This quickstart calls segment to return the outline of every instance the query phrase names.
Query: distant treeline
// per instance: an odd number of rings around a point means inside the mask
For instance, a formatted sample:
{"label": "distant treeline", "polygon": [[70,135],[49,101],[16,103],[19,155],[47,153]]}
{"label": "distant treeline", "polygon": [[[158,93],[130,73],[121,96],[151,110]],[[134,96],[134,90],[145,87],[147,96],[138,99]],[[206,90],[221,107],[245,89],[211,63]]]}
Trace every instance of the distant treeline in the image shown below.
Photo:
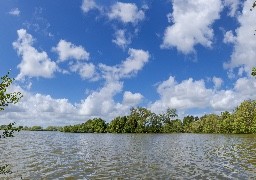
{"label": "distant treeline", "polygon": [[[44,128],[40,126],[34,126],[30,127],[26,126],[19,126],[17,127],[16,128],[16,129],[28,131],[62,131],[60,130],[64,127],[53,126],[49,126],[46,128]],[[0,130],[2,130],[6,129],[8,125],[1,125],[0,128]]]}
{"label": "distant treeline", "polygon": [[[139,108],[132,108],[129,115],[117,117],[113,119],[110,123],[106,123],[103,119],[99,118],[89,119],[85,123],[74,125],[66,126],[62,127],[50,126],[45,129],[44,130],[41,126],[25,127],[20,126],[19,128],[23,130],[36,131],[56,131],[78,133],[224,133],[247,134],[256,134],[256,101],[251,100],[247,100],[242,103],[231,113],[227,111],[223,112],[219,115],[213,114],[208,114],[201,117],[187,116],[182,119],[177,119],[177,114],[175,109],[167,109],[166,113],[160,114],[156,114],[145,108],[137,107]],[[0,126],[0,129],[4,129],[4,126]]]}
{"label": "distant treeline", "polygon": [[220,115],[212,114],[208,114],[201,117],[187,116],[182,119],[184,120],[176,119],[177,115],[175,109],[167,109],[166,113],[160,114],[156,114],[147,109],[143,108],[132,108],[128,116],[117,117],[110,122],[111,123],[106,123],[103,119],[97,118],[88,120],[84,123],[72,126],[65,126],[59,130],[63,132],[84,133],[184,133],[237,133],[245,134],[249,133],[251,134],[256,133],[256,101],[248,100],[242,103],[231,113],[226,111],[221,113]]}

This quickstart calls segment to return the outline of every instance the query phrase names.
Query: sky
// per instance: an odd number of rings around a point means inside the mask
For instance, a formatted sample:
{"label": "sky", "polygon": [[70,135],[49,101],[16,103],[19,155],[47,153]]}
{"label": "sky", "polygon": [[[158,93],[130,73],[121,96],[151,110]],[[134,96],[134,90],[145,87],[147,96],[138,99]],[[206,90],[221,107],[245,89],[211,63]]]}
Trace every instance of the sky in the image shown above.
{"label": "sky", "polygon": [[109,122],[115,117],[129,114],[131,107],[144,107],[156,113],[163,113],[168,108],[176,108],[180,119],[187,115],[201,116],[207,113],[220,113],[224,111],[233,111],[243,100],[256,99],[256,80],[250,75],[252,67],[256,66],[256,10],[250,11],[253,1],[249,0],[242,1],[236,0],[153,0],[125,1],[77,0],[73,1],[67,0],[1,0],[0,5],[0,76],[4,75],[11,69],[10,76],[16,79],[7,92],[20,92],[24,95],[18,104],[8,106],[5,110],[0,112],[0,124],[15,122],[19,125],[28,126],[39,125],[45,127],[52,125],[59,126],[78,124],[92,118],[101,118]]}

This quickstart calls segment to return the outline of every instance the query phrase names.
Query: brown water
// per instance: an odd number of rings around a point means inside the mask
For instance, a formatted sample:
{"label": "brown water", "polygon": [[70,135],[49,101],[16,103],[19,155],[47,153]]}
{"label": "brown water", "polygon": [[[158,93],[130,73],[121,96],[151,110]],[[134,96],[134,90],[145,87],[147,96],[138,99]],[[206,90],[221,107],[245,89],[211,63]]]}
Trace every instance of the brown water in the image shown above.
{"label": "brown water", "polygon": [[204,134],[74,134],[55,132],[23,132],[15,133],[16,137],[7,139],[0,139],[0,164],[10,163],[14,173],[6,176],[0,175],[0,179],[41,179],[256,179],[256,135],[226,135]]}

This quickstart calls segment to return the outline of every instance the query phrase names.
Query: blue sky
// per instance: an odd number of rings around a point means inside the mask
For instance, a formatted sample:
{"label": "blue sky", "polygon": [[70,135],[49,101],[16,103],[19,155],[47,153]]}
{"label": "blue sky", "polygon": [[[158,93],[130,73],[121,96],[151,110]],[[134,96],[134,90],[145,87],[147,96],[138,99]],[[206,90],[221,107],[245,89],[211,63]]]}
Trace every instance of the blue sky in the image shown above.
{"label": "blue sky", "polygon": [[256,11],[250,11],[253,1],[225,0],[196,0],[192,1],[186,0],[110,1],[88,0],[70,1],[66,0],[22,1],[0,1],[0,75],[4,75],[11,68],[11,76],[17,79],[9,91],[21,91],[24,96],[18,104],[9,106],[5,111],[1,112],[1,124],[15,121],[20,125],[63,125],[81,123],[90,118],[100,117],[108,121],[119,115],[126,115],[131,107],[143,106],[157,113],[164,112],[168,107],[177,109],[180,119],[186,115],[202,115],[206,113],[219,113],[223,111],[231,111],[245,99],[256,99],[256,80],[250,76],[251,67],[256,66],[256,37],[254,33],[256,26]]}

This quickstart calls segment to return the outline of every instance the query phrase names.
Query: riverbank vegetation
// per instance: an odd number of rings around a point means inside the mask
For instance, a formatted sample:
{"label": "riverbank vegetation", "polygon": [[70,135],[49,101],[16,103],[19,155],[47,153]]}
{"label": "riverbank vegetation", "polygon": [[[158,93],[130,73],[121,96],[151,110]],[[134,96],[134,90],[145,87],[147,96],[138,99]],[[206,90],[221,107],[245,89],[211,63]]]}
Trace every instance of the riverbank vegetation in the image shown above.
{"label": "riverbank vegetation", "polygon": [[220,115],[214,114],[207,114],[199,118],[192,116],[185,116],[182,120],[177,118],[177,114],[175,109],[167,109],[166,113],[160,114],[156,114],[147,109],[139,107],[140,108],[132,108],[128,116],[122,116],[114,118],[110,123],[106,123],[104,120],[99,118],[91,119],[81,124],[70,126],[65,126],[59,130],[63,132],[84,133],[224,133],[247,134],[256,134],[256,101],[248,100],[243,102],[231,113],[226,111],[221,113]]}
{"label": "riverbank vegetation", "polygon": [[[175,109],[167,109],[166,113],[158,114],[154,113],[149,110],[145,108],[140,107],[136,108],[132,108],[129,115],[125,116],[120,116],[115,118],[107,124],[105,120],[98,118],[90,119],[85,122],[81,124],[67,126],[61,127],[54,126],[50,126],[44,129],[44,128],[40,126],[24,127],[20,126],[19,129],[31,131],[56,131],[76,133],[223,133],[246,134],[256,134],[256,100],[247,100],[243,102],[232,112],[225,111],[218,115],[216,114],[207,114],[200,117],[196,117],[191,115],[187,116],[182,119],[177,119],[177,113]],[[5,129],[5,126],[0,126],[0,129]]]}

